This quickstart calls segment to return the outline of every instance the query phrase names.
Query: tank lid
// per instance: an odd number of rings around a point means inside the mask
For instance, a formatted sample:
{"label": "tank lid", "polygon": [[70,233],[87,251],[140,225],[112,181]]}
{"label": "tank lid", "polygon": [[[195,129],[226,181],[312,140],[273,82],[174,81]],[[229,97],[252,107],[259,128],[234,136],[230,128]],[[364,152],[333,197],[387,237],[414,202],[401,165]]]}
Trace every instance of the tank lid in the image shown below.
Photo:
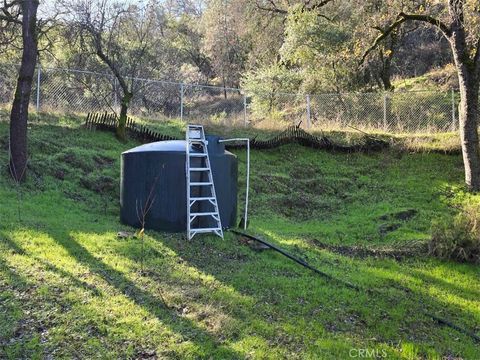
{"label": "tank lid", "polygon": [[124,152],[122,154],[132,153],[145,152],[186,152],[186,140],[172,140],[170,141],[160,141],[146,144],[135,147]]}

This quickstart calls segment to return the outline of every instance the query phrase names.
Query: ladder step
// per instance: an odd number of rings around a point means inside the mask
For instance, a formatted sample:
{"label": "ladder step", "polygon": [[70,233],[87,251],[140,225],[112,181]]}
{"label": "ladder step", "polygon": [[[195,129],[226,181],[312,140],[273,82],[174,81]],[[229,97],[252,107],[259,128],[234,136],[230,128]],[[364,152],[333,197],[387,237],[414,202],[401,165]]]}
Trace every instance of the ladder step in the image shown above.
{"label": "ladder step", "polygon": [[215,197],[191,197],[190,200],[193,201],[193,200],[198,201],[203,201],[216,200]]}
{"label": "ladder step", "polygon": [[190,127],[189,125],[187,132],[187,138],[188,140],[193,139],[197,139],[202,138],[204,134],[203,132],[203,128],[199,127]]}
{"label": "ladder step", "polygon": [[190,171],[210,171],[210,168],[190,168]]}
{"label": "ladder step", "polygon": [[200,213],[190,213],[190,215],[191,217],[196,216],[211,216],[215,215],[218,216],[218,212],[202,212]]}
{"label": "ladder step", "polygon": [[211,182],[190,182],[190,186],[208,186],[214,184]]}
{"label": "ladder step", "polygon": [[223,229],[219,228],[191,228],[190,232],[201,233],[205,233],[217,231],[221,231]]}
{"label": "ladder step", "polygon": [[206,157],[207,155],[207,153],[190,153],[189,156],[192,157]]}

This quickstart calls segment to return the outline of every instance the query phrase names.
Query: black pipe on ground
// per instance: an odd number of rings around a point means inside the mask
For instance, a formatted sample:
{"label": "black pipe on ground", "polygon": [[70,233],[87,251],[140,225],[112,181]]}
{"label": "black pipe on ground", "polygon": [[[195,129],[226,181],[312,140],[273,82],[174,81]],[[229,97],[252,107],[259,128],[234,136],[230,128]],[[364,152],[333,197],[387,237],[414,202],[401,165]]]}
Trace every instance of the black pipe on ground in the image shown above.
{"label": "black pipe on ground", "polygon": [[[229,230],[233,233],[261,243],[285,256],[299,264],[311,270],[325,278],[332,280],[357,291],[364,291],[368,293],[374,293],[378,295],[382,295],[382,292],[378,289],[374,288],[364,289],[356,285],[336,278],[315,268],[304,261],[288,253],[282,249],[261,239],[245,233],[231,229]],[[471,331],[426,311],[423,311],[423,315],[432,319],[438,323],[449,327],[472,338],[475,341],[480,343],[480,336]]]}
{"label": "black pipe on ground", "polygon": [[342,280],[336,278],[331,275],[321,271],[315,268],[304,261],[288,253],[282,249],[274,245],[263,240],[245,233],[236,230],[230,229],[231,232],[261,243],[283,255],[301,265],[309,269],[327,279],[335,281],[344,285],[345,286],[358,291],[362,289],[356,285],[350,283],[346,281]]}

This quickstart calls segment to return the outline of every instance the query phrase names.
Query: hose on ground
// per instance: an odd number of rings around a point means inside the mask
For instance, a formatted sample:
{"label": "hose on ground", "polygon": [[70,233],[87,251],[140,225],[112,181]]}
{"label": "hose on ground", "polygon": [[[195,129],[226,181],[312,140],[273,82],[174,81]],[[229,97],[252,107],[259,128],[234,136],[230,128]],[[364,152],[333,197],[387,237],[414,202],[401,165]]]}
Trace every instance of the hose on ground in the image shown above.
{"label": "hose on ground", "polygon": [[[317,269],[306,262],[288,253],[279,247],[264,240],[237,230],[230,229],[230,232],[261,243],[270,248],[278,252],[286,257],[318,274],[327,279],[341,284],[357,291],[364,291],[368,293],[375,293],[382,296],[382,292],[378,289],[374,288],[364,289],[357,285],[337,278],[320,270]],[[480,336],[471,331],[426,311],[422,311],[424,315],[443,325],[447,326],[470,337],[475,341],[480,343]]]}

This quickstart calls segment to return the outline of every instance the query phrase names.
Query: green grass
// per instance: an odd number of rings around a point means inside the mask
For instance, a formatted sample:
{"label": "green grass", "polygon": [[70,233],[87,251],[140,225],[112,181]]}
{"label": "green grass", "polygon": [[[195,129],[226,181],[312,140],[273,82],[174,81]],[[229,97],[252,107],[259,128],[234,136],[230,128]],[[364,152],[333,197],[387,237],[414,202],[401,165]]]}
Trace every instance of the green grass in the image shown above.
{"label": "green grass", "polygon": [[[30,161],[28,182],[19,188],[2,172],[0,180],[0,358],[167,358],[344,359],[355,353],[351,349],[369,349],[393,359],[452,358],[476,359],[480,356],[479,345],[462,333],[437,323],[422,314],[425,310],[473,331],[480,332],[480,268],[416,255],[401,259],[355,256],[328,250],[318,244],[397,249],[429,239],[431,219],[453,215],[458,204],[479,201],[479,197],[463,192],[461,156],[393,150],[372,154],[333,154],[292,145],[273,150],[252,151],[250,232],[264,237],[327,273],[365,288],[377,288],[379,293],[358,292],[320,277],[272,251],[254,252],[229,232],[224,240],[206,235],[187,242],[182,235],[146,231],[145,273],[141,273],[141,247],[138,239],[117,239],[118,230],[133,230],[119,223],[118,186],[120,153],[138,143],[120,144],[110,133],[81,129],[79,119],[42,116],[29,125]],[[0,120],[0,163],[5,169],[8,125]],[[151,125],[181,135],[182,124],[175,122]],[[245,153],[239,149],[240,187],[244,187]],[[416,214],[408,220],[395,219],[396,212],[414,209]],[[211,128],[225,134],[229,129]],[[380,231],[391,226],[392,231]]]}
{"label": "green grass", "polygon": [[422,75],[410,78],[398,79],[394,79],[392,82],[396,90],[405,91],[450,91],[453,89],[458,88],[458,84],[456,70],[454,64],[449,64],[443,67],[433,69]]}

